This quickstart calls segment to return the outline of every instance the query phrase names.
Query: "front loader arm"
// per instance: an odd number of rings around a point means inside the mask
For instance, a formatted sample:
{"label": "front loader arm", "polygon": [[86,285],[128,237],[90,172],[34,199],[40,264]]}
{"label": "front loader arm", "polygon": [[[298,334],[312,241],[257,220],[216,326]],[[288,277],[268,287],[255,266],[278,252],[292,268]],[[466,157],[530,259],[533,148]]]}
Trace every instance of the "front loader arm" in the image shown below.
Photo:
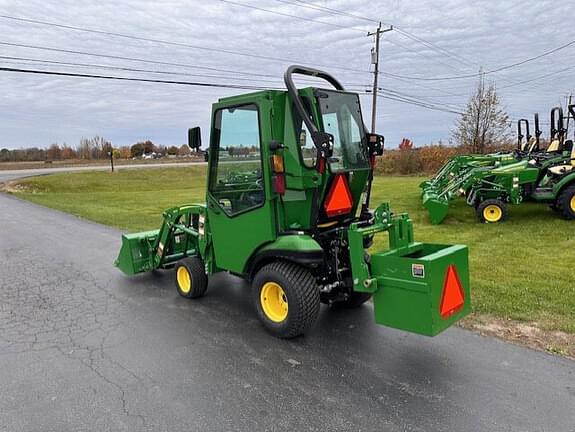
{"label": "front loader arm", "polygon": [[163,214],[163,223],[159,230],[122,235],[122,247],[114,264],[125,273],[131,275],[160,268],[168,267],[184,257],[198,254],[203,255],[206,245],[205,237],[200,235],[204,229],[203,215],[205,215],[205,205],[184,205],[166,210]]}

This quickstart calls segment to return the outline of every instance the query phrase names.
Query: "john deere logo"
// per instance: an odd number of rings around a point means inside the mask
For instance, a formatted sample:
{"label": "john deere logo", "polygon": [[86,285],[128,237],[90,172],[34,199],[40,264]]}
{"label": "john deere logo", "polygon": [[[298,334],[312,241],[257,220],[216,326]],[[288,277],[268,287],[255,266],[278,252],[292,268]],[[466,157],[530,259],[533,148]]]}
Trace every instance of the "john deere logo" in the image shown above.
{"label": "john deere logo", "polygon": [[422,264],[412,264],[412,276],[415,277],[420,278],[424,278],[425,276],[425,266]]}

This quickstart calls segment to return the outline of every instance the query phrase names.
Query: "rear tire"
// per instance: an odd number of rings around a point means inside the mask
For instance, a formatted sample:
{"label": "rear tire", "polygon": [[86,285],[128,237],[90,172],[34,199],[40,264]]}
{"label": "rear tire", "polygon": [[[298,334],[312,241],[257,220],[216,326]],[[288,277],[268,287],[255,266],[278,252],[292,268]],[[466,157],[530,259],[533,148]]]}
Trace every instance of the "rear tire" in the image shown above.
{"label": "rear tire", "polygon": [[279,338],[291,338],[303,334],[313,325],[317,318],[320,306],[320,293],[315,279],[307,269],[296,264],[278,261],[264,266],[257,272],[252,284],[252,296],[259,319],[270,333]]}
{"label": "rear tire", "polygon": [[575,185],[571,185],[562,191],[559,195],[556,202],[556,207],[563,217],[569,220],[575,220]]}
{"label": "rear tire", "polygon": [[486,223],[496,223],[504,221],[508,215],[506,203],[504,201],[497,199],[489,199],[481,202],[477,207],[476,212],[477,216],[481,222]]}
{"label": "rear tire", "polygon": [[175,283],[179,294],[183,297],[191,299],[201,297],[205,294],[208,284],[208,278],[205,272],[204,264],[202,259],[198,257],[188,257],[190,258],[185,258],[176,263],[175,268]]}

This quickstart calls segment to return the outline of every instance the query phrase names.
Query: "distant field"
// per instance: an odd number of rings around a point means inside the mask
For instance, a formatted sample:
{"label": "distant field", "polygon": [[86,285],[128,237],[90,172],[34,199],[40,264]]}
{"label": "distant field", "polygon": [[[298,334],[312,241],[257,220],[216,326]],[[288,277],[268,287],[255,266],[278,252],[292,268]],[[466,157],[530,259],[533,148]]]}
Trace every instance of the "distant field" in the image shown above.
{"label": "distant field", "polygon": [[[78,166],[110,166],[110,160],[97,160],[75,159],[70,160],[62,160],[49,163],[42,161],[18,162],[0,162],[0,171],[5,170],[35,169],[40,168],[54,168]],[[179,158],[142,159],[138,159],[134,160],[130,159],[118,159],[114,161],[115,166],[130,165],[135,165],[155,164],[166,163],[183,162],[204,161],[200,158],[177,157]]]}
{"label": "distant field", "polygon": [[[474,311],[494,317],[534,322],[543,329],[564,331],[575,335],[575,223],[562,220],[544,205],[526,204],[510,207],[510,220],[499,225],[484,225],[477,222],[473,211],[462,202],[455,203],[443,225],[431,226],[420,201],[418,184],[423,178],[409,177],[377,177],[374,184],[373,204],[389,200],[395,212],[408,212],[414,221],[416,240],[443,243],[460,243],[469,245]],[[20,182],[21,191],[14,194],[24,199],[129,231],[145,230],[159,227],[163,210],[174,205],[204,201],[205,167],[188,167],[164,169],[121,171],[114,174],[106,172],[90,172],[61,174],[27,179]]]}

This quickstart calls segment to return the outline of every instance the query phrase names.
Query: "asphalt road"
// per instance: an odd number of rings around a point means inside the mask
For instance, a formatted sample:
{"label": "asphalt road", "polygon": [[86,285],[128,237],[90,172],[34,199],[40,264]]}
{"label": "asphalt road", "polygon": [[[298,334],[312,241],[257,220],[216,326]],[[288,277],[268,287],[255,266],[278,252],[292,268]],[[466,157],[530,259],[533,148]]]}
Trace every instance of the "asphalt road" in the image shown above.
{"label": "asphalt road", "polygon": [[249,289],[239,280],[222,274],[212,278],[206,297],[194,301],[178,297],[170,271],[129,278],[122,275],[112,264],[121,243],[118,231],[0,194],[0,431],[309,431],[575,431],[575,362],[453,328],[432,340],[375,325],[369,304],[355,311],[337,311],[323,307],[317,325],[309,335],[289,342],[268,336],[256,319],[247,295]]}
{"label": "asphalt road", "polygon": [[[11,170],[0,170],[0,183],[24,177],[31,176],[43,175],[62,172],[93,171],[105,171],[110,170],[109,165],[99,165],[97,166],[76,166],[64,167],[42,168]],[[169,163],[152,163],[140,164],[118,165],[114,168],[123,170],[124,169],[160,168],[178,167],[194,165],[208,165],[204,162],[173,162]]]}

